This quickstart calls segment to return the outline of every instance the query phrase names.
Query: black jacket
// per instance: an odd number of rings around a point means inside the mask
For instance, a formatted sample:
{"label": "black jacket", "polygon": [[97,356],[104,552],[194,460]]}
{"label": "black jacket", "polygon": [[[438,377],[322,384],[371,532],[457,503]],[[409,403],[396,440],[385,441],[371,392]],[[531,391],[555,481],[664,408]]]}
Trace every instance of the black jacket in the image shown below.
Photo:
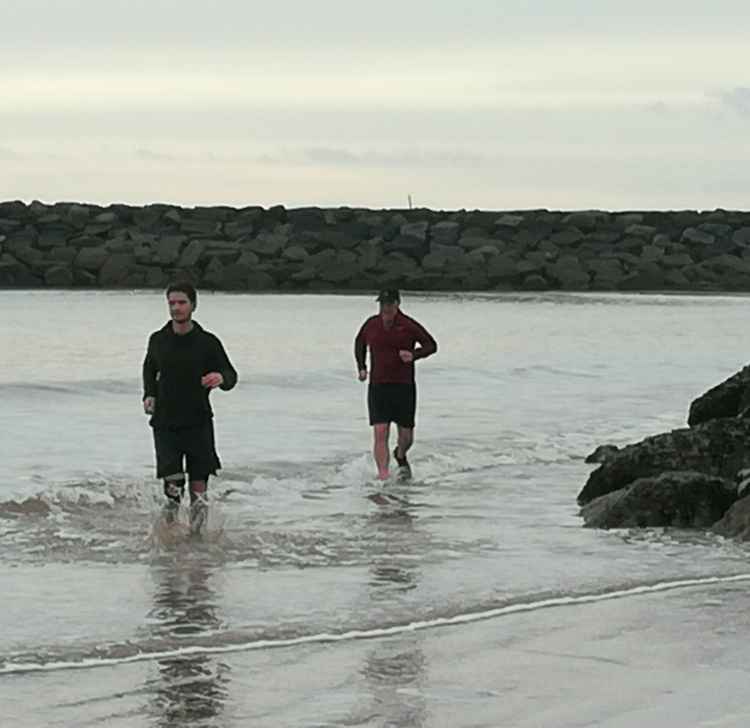
{"label": "black jacket", "polygon": [[237,375],[218,337],[206,331],[195,321],[189,334],[179,335],[174,333],[172,323],[168,322],[163,328],[151,334],[143,366],[144,401],[147,397],[156,397],[155,411],[149,423],[155,428],[173,428],[199,426],[212,418],[213,414],[209,400],[209,390],[201,385],[201,377],[210,372],[220,372],[223,377],[222,390],[231,390],[237,382]]}

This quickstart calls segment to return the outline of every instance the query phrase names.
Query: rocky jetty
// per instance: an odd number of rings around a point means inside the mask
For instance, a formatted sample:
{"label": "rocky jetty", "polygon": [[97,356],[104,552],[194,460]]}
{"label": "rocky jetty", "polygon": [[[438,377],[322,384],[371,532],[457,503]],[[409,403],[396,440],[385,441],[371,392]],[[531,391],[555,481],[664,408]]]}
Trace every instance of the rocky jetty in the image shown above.
{"label": "rocky jetty", "polygon": [[164,204],[142,206],[0,202],[0,287],[41,287],[160,288],[173,278],[188,278],[204,289],[239,291],[314,290],[367,290],[389,285],[415,290],[728,291],[750,290],[750,212],[718,210],[709,212],[497,211],[378,210],[347,208],[180,207]]}

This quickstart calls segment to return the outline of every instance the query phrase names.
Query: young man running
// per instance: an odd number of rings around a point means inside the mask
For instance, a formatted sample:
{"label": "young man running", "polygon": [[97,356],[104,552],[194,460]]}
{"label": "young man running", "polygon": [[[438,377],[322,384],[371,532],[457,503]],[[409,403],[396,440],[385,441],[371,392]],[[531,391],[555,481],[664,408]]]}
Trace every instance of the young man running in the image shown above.
{"label": "young man running", "polygon": [[377,299],[380,305],[379,314],[367,319],[355,338],[355,355],[359,380],[363,382],[368,378],[366,352],[369,347],[371,368],[368,395],[369,420],[374,432],[374,456],[378,472],[378,479],[384,480],[389,477],[389,437],[390,423],[395,422],[398,429],[398,442],[393,454],[399,467],[398,476],[404,480],[412,475],[406,455],[413,442],[413,434],[415,423],[416,393],[414,360],[428,357],[437,351],[437,343],[424,327],[400,310],[400,295],[398,290],[390,289],[381,292]]}
{"label": "young man running", "polygon": [[197,292],[190,283],[176,283],[169,286],[166,293],[171,320],[161,329],[151,334],[143,366],[143,405],[145,413],[151,415],[150,424],[153,429],[156,458],[156,476],[164,480],[164,492],[167,499],[164,514],[168,522],[173,522],[185,490],[185,470],[189,475],[190,512],[191,532],[199,532],[206,518],[206,492],[209,475],[215,474],[221,466],[215,447],[212,409],[209,400],[209,392],[216,387],[226,391],[234,388],[237,375],[218,337],[204,330],[192,317],[197,304]]}

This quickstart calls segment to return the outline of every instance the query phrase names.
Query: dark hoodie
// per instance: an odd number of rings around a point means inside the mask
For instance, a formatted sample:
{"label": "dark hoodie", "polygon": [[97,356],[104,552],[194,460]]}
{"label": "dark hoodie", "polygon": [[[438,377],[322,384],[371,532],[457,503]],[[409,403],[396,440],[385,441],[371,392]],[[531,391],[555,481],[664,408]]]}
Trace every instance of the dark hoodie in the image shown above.
{"label": "dark hoodie", "polygon": [[238,376],[217,336],[206,331],[195,321],[190,333],[179,335],[174,333],[172,323],[168,322],[163,328],[151,334],[143,366],[144,398],[155,397],[156,401],[155,411],[150,421],[151,426],[157,428],[177,428],[198,426],[213,418],[213,413],[209,400],[209,390],[201,385],[202,376],[211,372],[219,372],[224,380],[220,388],[225,391],[234,388]]}

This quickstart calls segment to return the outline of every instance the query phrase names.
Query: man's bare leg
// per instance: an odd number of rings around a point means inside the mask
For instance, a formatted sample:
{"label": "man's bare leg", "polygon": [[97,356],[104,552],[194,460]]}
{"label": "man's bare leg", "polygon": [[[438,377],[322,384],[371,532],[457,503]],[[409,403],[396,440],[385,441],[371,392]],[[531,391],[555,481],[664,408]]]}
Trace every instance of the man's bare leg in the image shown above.
{"label": "man's bare leg", "polygon": [[373,425],[374,441],[373,453],[378,472],[378,479],[385,480],[389,478],[389,455],[388,442],[390,427],[390,423],[383,423]]}

